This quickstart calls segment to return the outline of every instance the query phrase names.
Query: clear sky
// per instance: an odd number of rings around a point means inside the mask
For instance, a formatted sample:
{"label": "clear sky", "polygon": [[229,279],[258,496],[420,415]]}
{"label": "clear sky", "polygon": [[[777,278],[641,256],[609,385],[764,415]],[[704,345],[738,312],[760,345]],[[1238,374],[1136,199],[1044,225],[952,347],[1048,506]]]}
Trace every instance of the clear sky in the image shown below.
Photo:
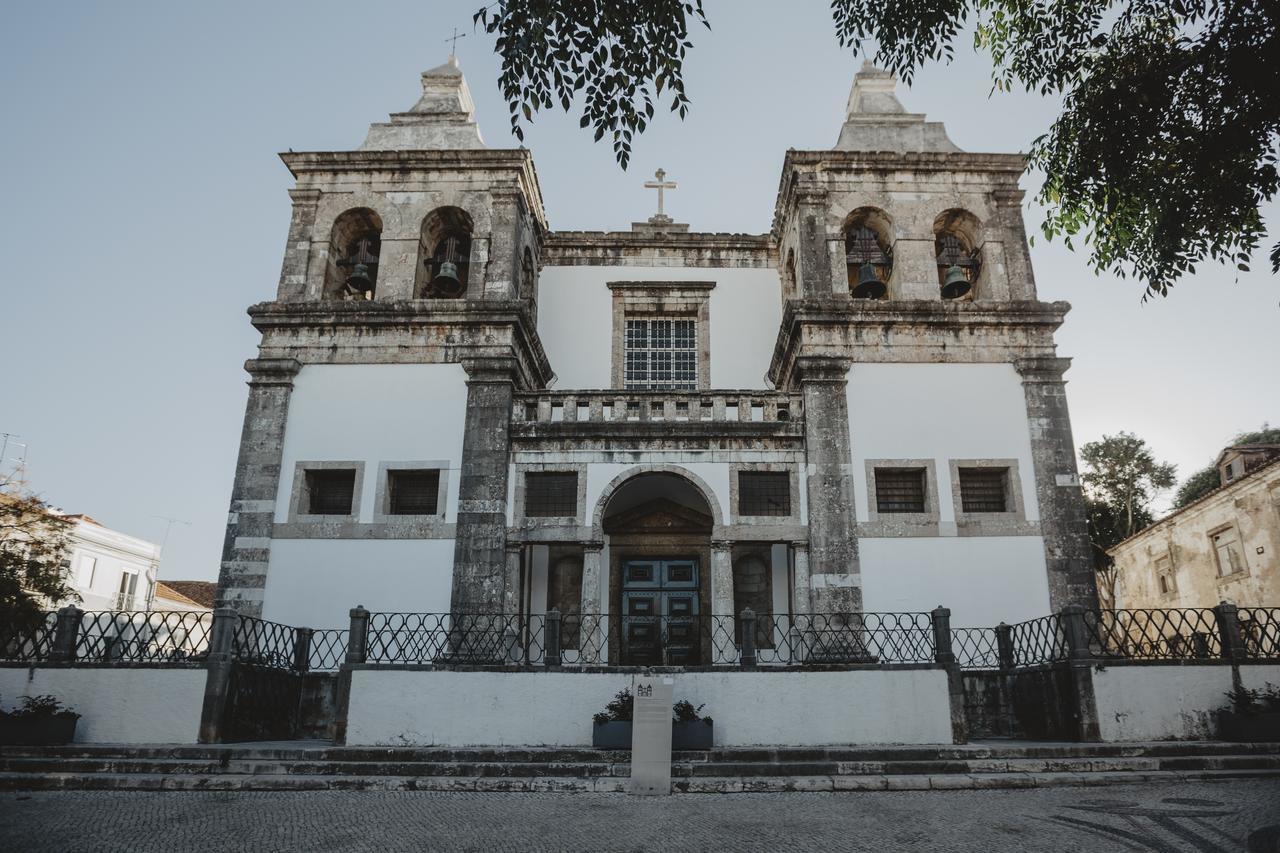
{"label": "clear sky", "polygon": [[[243,310],[274,297],[288,224],[290,178],[276,151],[354,149],[370,124],[416,101],[420,72],[445,60],[451,27],[467,32],[457,48],[487,145],[512,148],[490,37],[471,29],[476,0],[343,3],[314,0],[195,3],[121,1],[12,4],[4,13],[9,37],[0,58],[0,250],[5,274],[0,320],[8,362],[0,402],[0,432],[18,433],[26,447],[29,484],[50,502],[158,543],[169,516],[191,522],[173,526],[160,577],[215,579],[246,396],[242,363],[255,353],[256,336]],[[685,74],[693,112],[685,122],[666,115],[637,142],[630,172],[619,171],[606,144],[594,145],[573,115],[546,113],[527,131],[553,229],[623,229],[652,213],[654,197],[640,186],[661,165],[681,187],[667,194],[668,213],[699,231],[768,231],[784,150],[830,148],[837,136],[857,60],[837,46],[826,1],[707,0],[714,31],[697,30]],[[1074,359],[1068,385],[1077,444],[1122,429],[1140,434],[1184,475],[1210,461],[1231,434],[1280,420],[1280,290],[1260,251],[1248,276],[1209,266],[1166,298],[1142,304],[1136,284],[1090,274],[1082,256],[1038,241],[1032,251],[1040,297],[1075,305],[1058,337],[1059,352]],[[908,108],[945,122],[953,141],[968,151],[1020,151],[1049,126],[1056,104],[1032,95],[989,95],[989,63],[965,44],[951,66],[927,66],[901,98]],[[1275,242],[1280,210],[1266,210]],[[1029,174],[1023,184],[1033,196],[1039,179]]]}

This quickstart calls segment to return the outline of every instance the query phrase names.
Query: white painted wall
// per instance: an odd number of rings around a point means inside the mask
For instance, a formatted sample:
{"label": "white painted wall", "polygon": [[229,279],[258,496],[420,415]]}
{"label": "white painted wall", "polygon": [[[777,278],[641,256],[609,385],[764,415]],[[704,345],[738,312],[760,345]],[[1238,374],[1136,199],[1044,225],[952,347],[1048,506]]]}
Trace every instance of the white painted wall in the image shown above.
{"label": "white painted wall", "polygon": [[953,626],[985,626],[1028,619],[1049,613],[1048,582],[1041,536],[956,537],[950,459],[1016,458],[1026,520],[1040,519],[1024,394],[1020,377],[1011,364],[857,364],[849,371],[848,396],[856,518],[863,523],[869,521],[866,466],[867,459],[932,459],[937,483],[940,537],[859,539],[865,607],[869,610],[929,610],[941,604],[952,609]]}
{"label": "white painted wall", "polygon": [[865,463],[867,459],[934,458],[940,502],[940,518],[944,525],[956,521],[951,498],[949,459],[1017,458],[1027,519],[1039,520],[1026,405],[1020,378],[1011,364],[857,364],[850,369],[847,391],[857,520],[868,521]]}
{"label": "white painted wall", "polygon": [[[534,745],[585,746],[591,743],[592,717],[617,691],[630,686],[631,676],[627,673],[402,671],[357,670],[353,674],[348,731],[348,745]],[[675,675],[675,697],[706,705],[704,713],[714,717],[716,746],[845,744],[850,743],[950,743],[950,713],[945,673],[939,670],[800,672],[700,672]]]}
{"label": "white painted wall", "polygon": [[1046,565],[1041,537],[960,537],[864,538],[859,540],[860,557],[865,609],[869,611],[929,611],[940,605],[951,608],[953,627],[991,627],[1001,622],[1016,623],[1051,613]]}
{"label": "white painted wall", "polygon": [[306,365],[298,373],[289,405],[276,510],[276,522],[287,522],[296,462],[301,461],[363,461],[365,465],[359,521],[372,522],[378,465],[382,462],[450,460],[445,521],[455,521],[467,394],[465,372],[460,364],[383,364],[379,365]]}
{"label": "white painted wall", "polygon": [[[466,400],[465,372],[459,364],[305,365],[295,379],[284,440],[281,480],[276,507],[276,522],[287,522],[297,461],[363,461],[365,465],[358,521],[372,523],[379,463],[436,460],[448,460],[445,522],[456,522]],[[448,611],[453,555],[453,539],[405,540],[377,539],[273,539],[264,598],[263,618],[290,624],[320,628],[347,626],[349,609],[360,603],[374,611]]]}
{"label": "white painted wall", "polygon": [[1213,729],[1212,711],[1227,704],[1225,693],[1232,688],[1231,669],[1227,666],[1171,666],[1117,666],[1093,669],[1093,681],[1101,739],[1105,741],[1136,741],[1170,739],[1202,739],[1211,737]]}
{"label": "white painted wall", "polygon": [[360,604],[373,612],[448,612],[450,603],[454,540],[281,540],[273,541],[266,584],[263,618],[289,625],[319,628],[347,628],[350,609]]}
{"label": "white painted wall", "polygon": [[710,293],[710,388],[763,389],[781,317],[781,289],[776,270],[747,269],[610,266],[544,267],[539,276],[538,330],[557,379],[556,389],[605,389],[611,387],[612,295],[606,284],[611,281],[714,281],[717,285]]}
{"label": "white painted wall", "polygon": [[203,669],[149,668],[74,668],[0,667],[0,693],[7,708],[18,705],[22,696],[51,695],[80,714],[75,735],[75,742],[114,743],[195,743],[198,736],[207,672]]}

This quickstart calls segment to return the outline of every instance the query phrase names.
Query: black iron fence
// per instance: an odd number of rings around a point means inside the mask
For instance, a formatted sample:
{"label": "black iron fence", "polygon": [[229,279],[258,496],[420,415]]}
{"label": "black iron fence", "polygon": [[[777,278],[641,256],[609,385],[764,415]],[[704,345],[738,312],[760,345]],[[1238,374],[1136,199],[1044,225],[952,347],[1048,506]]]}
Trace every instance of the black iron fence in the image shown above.
{"label": "black iron fence", "polygon": [[372,613],[356,608],[349,628],[309,629],[227,613],[168,611],[80,611],[74,607],[20,618],[0,618],[0,661],[27,663],[86,661],[134,665],[203,663],[208,657],[217,617],[227,619],[229,658],[240,664],[294,674],[337,671],[346,662],[392,665],[581,666],[794,666],[956,663],[963,669],[1010,669],[1074,660],[1111,661],[1280,660],[1280,607],[1239,608],[1225,603],[1213,608],[1093,610],[1070,606],[1055,614],[995,628],[950,628],[948,611],[836,613],[781,615],[752,613],[681,616],[628,616],[609,614]]}

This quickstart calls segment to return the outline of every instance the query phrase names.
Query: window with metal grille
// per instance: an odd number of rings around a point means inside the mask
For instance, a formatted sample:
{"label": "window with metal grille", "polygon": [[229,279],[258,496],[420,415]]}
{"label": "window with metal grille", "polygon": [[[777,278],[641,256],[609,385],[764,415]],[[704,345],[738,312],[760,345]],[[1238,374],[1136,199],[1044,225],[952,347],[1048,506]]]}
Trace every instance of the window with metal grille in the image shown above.
{"label": "window with metal grille", "polygon": [[698,351],[696,319],[649,318],[626,320],[624,345],[625,349],[625,384],[627,389],[636,390],[661,389],[693,389],[697,387],[697,373]]}
{"label": "window with metal grille", "polygon": [[925,470],[921,468],[908,469],[876,468],[875,473],[875,488],[878,513],[925,513],[926,496]]}
{"label": "window with metal grille", "polygon": [[436,469],[422,469],[420,470],[391,470],[387,471],[388,485],[389,515],[437,515],[440,479],[440,471]]}
{"label": "window with metal grille", "polygon": [[961,495],[962,511],[966,513],[1008,512],[1007,492],[1008,468],[982,468],[958,468]]}
{"label": "window with metal grille", "polygon": [[307,513],[313,515],[351,515],[356,471],[352,469],[321,469],[306,471],[305,475],[307,492]]}
{"label": "window with metal grille", "polygon": [[577,515],[577,484],[578,476],[576,472],[530,472],[525,475],[525,493],[524,516],[529,517],[572,517]]}
{"label": "window with metal grille", "polygon": [[738,514],[744,516],[791,516],[790,477],[787,472],[753,472],[743,471],[738,473],[739,498]]}

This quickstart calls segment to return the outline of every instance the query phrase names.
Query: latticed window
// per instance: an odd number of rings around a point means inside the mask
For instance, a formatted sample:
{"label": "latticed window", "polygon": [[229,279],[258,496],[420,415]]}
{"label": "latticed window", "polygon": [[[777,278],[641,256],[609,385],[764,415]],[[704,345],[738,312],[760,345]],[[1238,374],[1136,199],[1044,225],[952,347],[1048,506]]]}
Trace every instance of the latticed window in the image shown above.
{"label": "latticed window", "polygon": [[389,514],[400,515],[437,515],[440,479],[440,471],[436,469],[422,469],[420,470],[393,470],[387,472],[388,482]]}
{"label": "latticed window", "polygon": [[790,477],[787,472],[753,472],[743,471],[738,473],[739,496],[738,507],[738,514],[744,516],[791,516]]}
{"label": "latticed window", "polygon": [[966,513],[988,513],[1009,511],[1007,498],[1008,480],[1008,468],[983,467],[981,468],[959,468],[958,472],[961,495],[962,511]]}
{"label": "latticed window", "polygon": [[696,319],[683,319],[648,318],[626,320],[625,335],[625,387],[634,390],[663,389],[695,389],[697,385],[698,346]]}
{"label": "latticed window", "polygon": [[925,513],[926,496],[925,473],[924,469],[902,469],[876,468],[875,473],[875,488],[878,513]]}
{"label": "latticed window", "polygon": [[305,475],[307,495],[307,514],[316,515],[350,515],[352,511],[355,479],[355,469],[338,469],[328,470],[308,470]]}
{"label": "latticed window", "polygon": [[578,476],[576,472],[530,472],[525,475],[525,494],[524,515],[528,517],[572,517],[577,515],[577,484]]}

